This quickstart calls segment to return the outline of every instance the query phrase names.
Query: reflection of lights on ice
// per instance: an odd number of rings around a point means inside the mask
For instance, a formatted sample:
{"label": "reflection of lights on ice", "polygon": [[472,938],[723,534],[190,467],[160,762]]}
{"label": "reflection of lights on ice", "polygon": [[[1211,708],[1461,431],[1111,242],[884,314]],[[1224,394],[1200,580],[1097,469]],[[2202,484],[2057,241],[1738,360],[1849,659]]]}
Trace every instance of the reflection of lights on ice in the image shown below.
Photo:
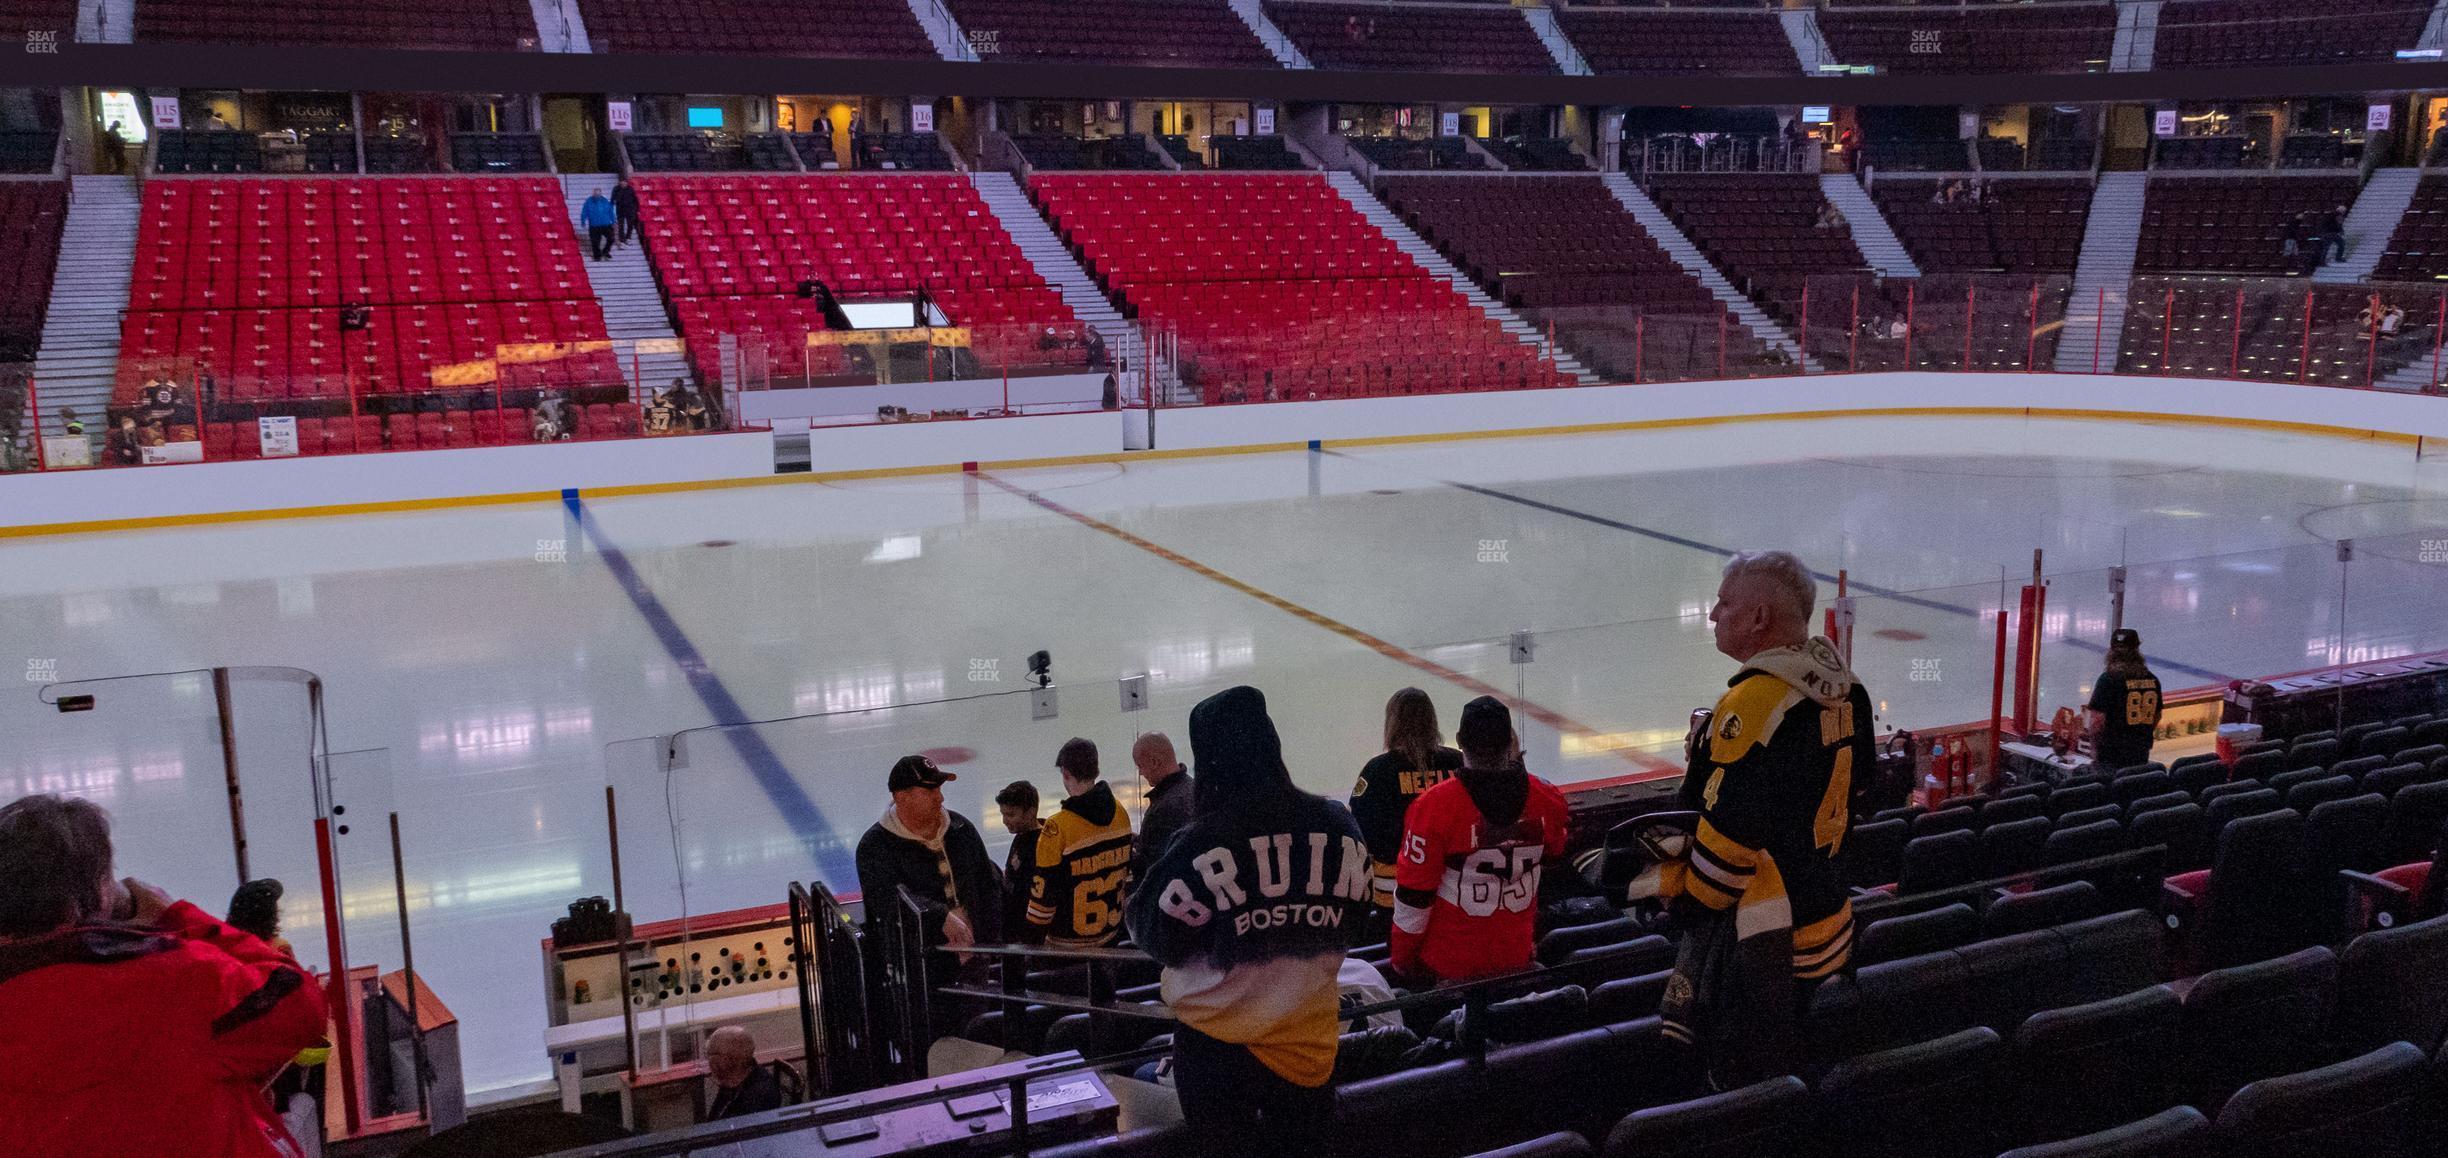
{"label": "reflection of lights on ice", "polygon": [[1683,743],[1684,732],[1674,729],[1648,729],[1621,732],[1565,735],[1560,738],[1560,752],[1566,758],[1605,754],[1624,750],[1656,748]]}
{"label": "reflection of lights on ice", "polygon": [[911,560],[921,557],[923,549],[922,539],[918,536],[897,536],[882,540],[865,558],[865,562],[876,563]]}

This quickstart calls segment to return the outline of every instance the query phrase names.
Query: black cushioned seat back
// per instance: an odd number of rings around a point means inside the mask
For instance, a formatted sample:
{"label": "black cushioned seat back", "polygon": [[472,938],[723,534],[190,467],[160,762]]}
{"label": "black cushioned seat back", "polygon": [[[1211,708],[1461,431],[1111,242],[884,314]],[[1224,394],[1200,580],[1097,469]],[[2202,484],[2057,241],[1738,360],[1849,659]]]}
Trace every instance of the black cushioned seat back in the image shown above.
{"label": "black cushioned seat back", "polygon": [[1983,830],[2002,824],[2048,815],[2045,799],[2035,795],[2007,795],[1980,809],[1979,819]]}
{"label": "black cushioned seat back", "polygon": [[1981,876],[1994,879],[2031,871],[2041,867],[2052,829],[2052,822],[2042,815],[2029,818],[1992,824],[1979,834],[1981,846]]}
{"label": "black cushioned seat back", "polygon": [[1981,938],[1988,939],[2022,933],[2081,920],[2100,915],[2105,911],[2106,903],[2098,888],[2088,881],[2075,880],[2024,893],[2010,894],[1992,902],[1982,916]]}
{"label": "black cushioned seat back", "polygon": [[1806,1043],[1815,1061],[1831,1065],[1842,1059],[1951,1033],[1975,1024],[1968,991],[1968,969],[1960,951],[1947,951],[1867,966],[1829,979],[1814,993]]}
{"label": "black cushioned seat back", "polygon": [[2210,893],[2195,935],[2199,959],[2204,968],[2219,968],[2280,955],[2302,946],[2297,941],[2308,919],[2308,890],[2301,872],[2303,819],[2298,812],[2286,809],[2236,820],[2221,834],[2209,884]]}
{"label": "black cushioned seat back", "polygon": [[1870,888],[1896,883],[1900,875],[1903,851],[1910,837],[1908,821],[1900,817],[1858,825],[1848,834],[1840,853],[1840,866],[1849,887]]}
{"label": "black cushioned seat back", "polygon": [[2123,807],[2113,802],[2109,802],[2061,814],[2056,819],[2055,830],[2062,830],[2082,827],[2104,821],[2117,822],[2123,819]]}
{"label": "black cushioned seat back", "polygon": [[2050,815],[2061,817],[2069,812],[2115,803],[2108,784],[2100,783],[2063,786],[2048,797]]}
{"label": "black cushioned seat back", "polygon": [[1979,1027],[1847,1061],[1833,1068],[1818,1084],[1820,1119],[1816,1132],[1823,1152],[1857,1158],[1988,1158],[1996,1152],[1991,1131],[2005,1050],[1997,1032]]}
{"label": "black cushioned seat back", "polygon": [[1472,1158],[1585,1158],[1594,1152],[1587,1140],[1577,1133],[1565,1130],[1513,1145],[1480,1153]]}
{"label": "black cushioned seat back", "polygon": [[1913,839],[1905,846],[1899,880],[1899,895],[1913,895],[1971,883],[1979,879],[1979,851],[1977,835],[1967,830]]}
{"label": "black cushioned seat back", "polygon": [[2349,798],[2359,793],[2356,779],[2346,776],[2332,776],[2296,785],[2285,791],[2287,807],[2307,814],[2319,804]]}
{"label": "black cushioned seat back", "polygon": [[2332,1024],[2334,1040],[2343,1051],[2365,1050],[2389,1041],[2409,1041],[2427,1051],[2438,1048],[2448,1024],[2448,916],[2366,933],[2354,939],[2340,956],[2338,994]]}
{"label": "black cushioned seat back", "polygon": [[2011,1045],[2013,1081],[2022,1141],[2046,1141],[2104,1129],[2158,1112],[2172,1103],[2169,1059],[2176,1044],[2181,1005],[2171,988],[2161,984],[2105,1000],[2038,1012],[2016,1029]]}
{"label": "black cushioned seat back", "polygon": [[2216,1133],[2209,1119],[2191,1106],[2178,1106],[2141,1120],[2070,1139],[2018,1148],[2004,1153],[1998,1158],[2216,1158]]}
{"label": "black cushioned seat back", "polygon": [[2163,867],[2170,873],[2181,873],[2208,867],[2211,849],[2207,833],[2207,818],[2204,810],[2195,803],[2140,814],[2129,821],[2127,835],[2130,845],[2138,849],[2161,844],[2169,848]]}
{"label": "black cushioned seat back", "polygon": [[2129,804],[2136,800],[2168,791],[2174,782],[2165,771],[2156,770],[2120,776],[2111,783],[2112,794],[2120,804]]}
{"label": "black cushioned seat back", "polygon": [[1810,1122],[1812,1104],[1808,1088],[1796,1077],[1782,1076],[1730,1091],[1678,1103],[1635,1111],[1616,1124],[1606,1139],[1603,1152],[1608,1158],[1765,1158],[1796,1153]]}
{"label": "black cushioned seat back", "polygon": [[2343,747],[2334,738],[2308,740],[2300,736],[2288,751],[2290,769],[2307,769],[2325,766],[2345,757]]}
{"label": "black cushioned seat back", "polygon": [[1629,941],[1640,935],[1638,925],[1629,916],[1595,923],[1553,929],[1539,940],[1537,947],[1537,960],[1543,964],[1552,965],[1574,951],[1592,946],[1613,944]]}
{"label": "black cushioned seat back", "polygon": [[1854,951],[1853,964],[1858,967],[1944,950],[1959,948],[1979,938],[1979,920],[1969,905],[1959,902],[1922,912],[1876,919],[1864,926]]}
{"label": "black cushioned seat back", "polygon": [[2399,1040],[2345,1061],[2301,1073],[2261,1080],[2243,1087],[2224,1107],[2216,1120],[2225,1155],[2229,1158],[2413,1158],[2427,1153],[2422,1148],[2426,1100],[2433,1084],[2424,1051]]}
{"label": "black cushioned seat back", "polygon": [[2185,994],[2180,1034],[2178,1094],[2183,1102],[2214,1111],[2245,1083],[2309,1068],[2316,1062],[2327,1028],[2339,967],[2337,955],[2322,945],[2281,957],[2204,973]]}
{"label": "black cushioned seat back", "polygon": [[2109,856],[2124,850],[2126,846],[2125,828],[2116,818],[2104,818],[2093,822],[2073,827],[2060,827],[2051,833],[2044,846],[2043,859],[2048,866],[2067,864]]}
{"label": "black cushioned seat back", "polygon": [[2394,865],[2429,859],[2429,853],[2437,846],[2443,825],[2448,825],[2448,780],[2410,785],[2399,790],[2391,799],[2391,812],[2384,828],[2382,840],[2384,859]]}

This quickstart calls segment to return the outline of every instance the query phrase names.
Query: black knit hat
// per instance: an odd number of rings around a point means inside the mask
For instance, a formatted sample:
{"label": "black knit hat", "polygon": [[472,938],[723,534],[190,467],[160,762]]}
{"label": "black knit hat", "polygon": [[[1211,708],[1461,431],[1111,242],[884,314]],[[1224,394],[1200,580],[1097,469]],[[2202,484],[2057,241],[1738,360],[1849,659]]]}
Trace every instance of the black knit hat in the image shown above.
{"label": "black knit hat", "polygon": [[1510,744],[1514,735],[1510,712],[1501,701],[1491,696],[1481,696],[1467,703],[1463,708],[1455,736],[1456,745],[1465,752],[1502,753]]}

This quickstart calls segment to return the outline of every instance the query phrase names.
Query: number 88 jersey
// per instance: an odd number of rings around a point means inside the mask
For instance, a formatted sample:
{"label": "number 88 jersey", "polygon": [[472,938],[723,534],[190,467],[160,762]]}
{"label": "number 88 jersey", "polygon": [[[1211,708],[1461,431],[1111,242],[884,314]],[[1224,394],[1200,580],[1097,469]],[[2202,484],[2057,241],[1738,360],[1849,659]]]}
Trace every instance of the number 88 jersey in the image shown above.
{"label": "number 88 jersey", "polygon": [[1519,769],[1469,770],[1431,788],[1409,807],[1396,868],[1396,900],[1391,965],[1409,977],[1427,973],[1441,980],[1467,979],[1525,968],[1532,960],[1539,884],[1545,863],[1562,859],[1569,833],[1568,809],[1561,793],[1552,785]]}

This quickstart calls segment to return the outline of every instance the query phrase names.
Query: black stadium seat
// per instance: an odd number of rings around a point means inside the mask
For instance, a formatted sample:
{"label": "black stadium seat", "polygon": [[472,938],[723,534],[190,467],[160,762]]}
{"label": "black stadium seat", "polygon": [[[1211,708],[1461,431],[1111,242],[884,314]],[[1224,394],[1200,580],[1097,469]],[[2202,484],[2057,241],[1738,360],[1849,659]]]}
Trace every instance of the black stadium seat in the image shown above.
{"label": "black stadium seat", "polygon": [[1796,1077],[1782,1076],[1730,1091],[1668,1105],[1635,1111],[1617,1123],[1607,1137],[1603,1152],[1609,1158],[1770,1158],[1797,1153],[1810,1123],[1812,1101],[1807,1087]]}
{"label": "black stadium seat", "polygon": [[2390,800],[2390,815],[2383,831],[2382,850],[2384,863],[2399,864],[2425,859],[2437,845],[2443,825],[2448,823],[2448,781],[2415,784],[2399,789]]}
{"label": "black stadium seat", "polygon": [[1910,820],[1911,833],[1915,838],[1959,831],[1972,832],[1977,826],[1978,811],[1969,807],[1949,807],[1938,811],[1925,813],[1914,817]]}
{"label": "black stadium seat", "polygon": [[2301,737],[2288,750],[2288,764],[2291,769],[2306,769],[2320,767],[2333,763],[2344,756],[2343,747],[2333,738],[2306,742]]}
{"label": "black stadium seat", "polygon": [[1970,831],[1957,831],[1913,839],[1905,846],[1897,893],[1906,896],[1935,891],[1975,882],[1980,879],[1979,837]]}
{"label": "black stadium seat", "polygon": [[2129,822],[2134,818],[2149,812],[2193,803],[2192,793],[2177,789],[2150,796],[2135,799],[2126,806],[2125,819]]}
{"label": "black stadium seat", "polygon": [[2167,792],[2174,783],[2165,770],[2153,770],[2139,773],[2120,776],[2111,783],[2111,793],[2119,803],[2129,805],[2139,799]]}
{"label": "black stadium seat", "polygon": [[2012,1044],[2014,1099],[2021,1109],[2019,1139],[2034,1141],[2062,1138],[2106,1128],[2155,1113],[2172,1102],[2172,1069],[2166,1064],[2177,1043],[2181,1004],[2169,986],[2158,985],[2102,1001],[2038,1012],[2014,1032]]}
{"label": "black stadium seat", "polygon": [[2006,795],[1981,807],[1979,811],[1980,824],[1983,830],[2001,824],[2048,815],[2045,798],[2034,794],[2027,793],[2018,795]]}
{"label": "black stadium seat", "polygon": [[2170,927],[2188,932],[2192,964],[2205,970],[2264,959],[2300,946],[2293,942],[2302,929],[2305,890],[2299,867],[2303,820],[2299,813],[2283,810],[2235,820],[2220,837],[2212,869],[2167,879],[2165,907]]}
{"label": "black stadium seat", "polygon": [[2216,1158],[2215,1129],[2202,1112],[2189,1106],[2178,1106],[2141,1120],[2075,1138],[2013,1149],[1998,1158]]}
{"label": "black stadium seat", "polygon": [[[2299,785],[2342,775],[2318,766],[2291,770],[2272,777],[2266,782],[2269,789],[2285,795]],[[2355,778],[2345,777],[2350,780]]]}
{"label": "black stadium seat", "polygon": [[2061,865],[2113,855],[2126,847],[2125,827],[2114,819],[2103,819],[2071,827],[2060,827],[2048,836],[2042,857],[2047,865]]}
{"label": "black stadium seat", "polygon": [[2201,974],[2184,996],[2180,1044],[2179,1098],[2213,1113],[2246,1083],[2311,1067],[2319,1058],[2339,971],[2338,956],[2324,946],[2314,946],[2286,956]]}
{"label": "black stadium seat", "polygon": [[1587,1013],[1592,1023],[1604,1025],[1634,1020],[1658,1014],[1665,988],[1673,975],[1671,968],[1607,981],[1589,991]]}
{"label": "black stadium seat", "polygon": [[1908,820],[1896,817],[1857,825],[1848,833],[1840,852],[1840,861],[1848,888],[1873,888],[1896,883],[1899,879],[1904,849],[1910,837]]}
{"label": "black stadium seat", "polygon": [[2089,881],[2077,880],[2023,893],[2011,893],[1993,901],[1981,915],[1981,937],[1985,939],[2008,936],[2054,926],[2068,924],[2103,915],[2106,911],[2106,902],[2098,888]]}
{"label": "black stadium seat", "polygon": [[2346,799],[2357,794],[2358,790],[2355,779],[2345,776],[2333,776],[2296,785],[2285,791],[2287,808],[2308,814],[2315,806],[2329,801]]}
{"label": "black stadium seat", "polygon": [[2211,853],[2205,812],[2199,805],[2187,804],[2137,815],[2129,823],[2127,836],[2132,847],[2141,848],[2160,844],[2169,849],[2163,867],[2171,873],[2189,872],[2207,867]]}
{"label": "black stadium seat", "polygon": [[2412,1158],[2433,1153],[2423,1146],[2428,1115],[2423,1104],[2436,1092],[2428,1058],[2422,1050],[2400,1040],[2354,1058],[2307,1072],[2261,1080],[2244,1087],[2222,1109],[2216,1120],[2225,1158]]}
{"label": "black stadium seat", "polygon": [[2115,803],[2109,784],[2095,782],[2062,786],[2048,797],[2049,814],[2062,819],[2067,813]]}
{"label": "black stadium seat", "polygon": [[1985,878],[1996,879],[2030,871],[2041,867],[2052,829],[2052,822],[2042,815],[2025,819],[1993,824],[1979,834],[1981,873]]}
{"label": "black stadium seat", "polygon": [[1974,941],[1980,934],[1980,921],[1969,905],[1959,902],[1923,912],[1872,920],[1863,927],[1852,958],[1856,967],[1962,947]]}
{"label": "black stadium seat", "polygon": [[2065,812],[2057,816],[2054,827],[2060,831],[2103,822],[2118,823],[2123,819],[2123,808],[2112,800],[2080,809]]}
{"label": "black stadium seat", "polygon": [[2337,1001],[2331,1023],[2335,1044],[2343,1052],[2365,1050],[2390,1041],[2411,1041],[2427,1052],[2438,1048],[2448,1025],[2448,916],[2363,934],[2355,938],[2340,956]]}
{"label": "black stadium seat", "polygon": [[1576,1132],[1560,1131],[1511,1146],[1483,1152],[1473,1158],[1585,1158],[1593,1153],[1588,1141]]}
{"label": "black stadium seat", "polygon": [[1997,1152],[1990,1137],[2006,1050],[1998,1032],[1978,1026],[1942,1037],[1851,1059],[1836,1066],[1817,1084],[1821,1115],[1815,1131],[1823,1152],[1857,1158],[1987,1158]]}
{"label": "black stadium seat", "polygon": [[2391,756],[2412,745],[2411,731],[2402,727],[2386,727],[2363,735],[2355,745],[2354,756],[2361,757],[2376,755]]}
{"label": "black stadium seat", "polygon": [[1537,948],[1537,959],[1543,964],[1553,965],[1579,949],[1629,942],[1640,935],[1639,927],[1629,916],[1603,922],[1555,929],[1540,939]]}

